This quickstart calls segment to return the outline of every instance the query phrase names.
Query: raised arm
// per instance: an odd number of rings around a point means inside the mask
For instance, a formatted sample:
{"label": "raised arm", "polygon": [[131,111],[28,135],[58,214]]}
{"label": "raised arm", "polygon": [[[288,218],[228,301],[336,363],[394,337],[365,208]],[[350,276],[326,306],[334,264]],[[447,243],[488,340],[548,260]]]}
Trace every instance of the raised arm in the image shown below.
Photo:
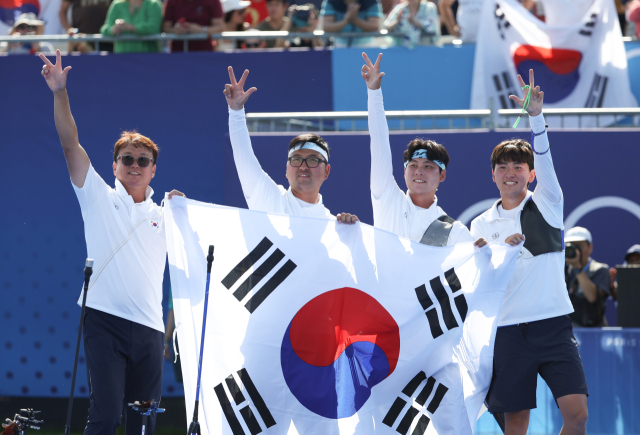
{"label": "raised arm", "polygon": [[542,112],[544,93],[539,86],[535,86],[534,77],[534,72],[531,68],[529,71],[529,85],[527,86],[519,74],[518,79],[524,94],[522,99],[511,94],[509,98],[516,102],[521,107],[523,107],[530,92],[530,100],[526,110],[528,114],[532,132],[532,140],[531,144],[534,152],[534,164],[537,181],[537,185],[534,194],[536,195],[541,194],[553,204],[558,204],[562,199],[562,191],[556,175],[551,156],[545,121]]}
{"label": "raised arm", "polygon": [[240,80],[237,82],[231,65],[228,69],[231,84],[226,84],[223,92],[229,107],[229,131],[232,148],[240,182],[246,199],[249,200],[258,182],[262,177],[269,177],[262,169],[253,151],[245,117],[244,106],[250,95],[257,90],[254,86],[245,92],[243,88],[249,71],[245,70]]}
{"label": "raised arm", "polygon": [[56,64],[54,65],[42,54],[39,55],[45,64],[42,70],[42,74],[46,81],[54,96],[54,117],[56,127],[66,160],[68,169],[72,183],[78,188],[82,188],[84,184],[86,176],[90,166],[90,161],[86,152],[80,145],[78,139],[78,133],[70,108],[69,101],[66,89],[66,83],[68,72],[72,67],[62,68],[61,57],[60,51],[56,50]]}
{"label": "raised arm", "polygon": [[371,141],[371,191],[376,200],[381,197],[389,183],[395,183],[393,176],[392,160],[389,137],[389,132],[386,118],[384,110],[381,86],[381,79],[386,74],[379,72],[382,55],[380,53],[374,65],[365,53],[362,54],[366,64],[362,68],[361,73],[363,78],[366,82],[368,90],[368,124]]}

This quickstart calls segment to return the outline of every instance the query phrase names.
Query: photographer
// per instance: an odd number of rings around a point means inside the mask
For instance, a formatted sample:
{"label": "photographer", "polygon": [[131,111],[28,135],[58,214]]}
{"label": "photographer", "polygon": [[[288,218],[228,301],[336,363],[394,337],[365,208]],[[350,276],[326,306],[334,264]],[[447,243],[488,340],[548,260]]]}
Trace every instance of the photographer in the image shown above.
{"label": "photographer", "polygon": [[[282,30],[292,32],[312,33],[316,28],[319,16],[319,12],[312,3],[302,5],[293,5],[289,7],[287,17],[288,19],[283,26]],[[290,41],[278,40],[276,47],[309,47],[307,48],[323,47],[325,43],[319,38],[301,38],[297,37]]]}
{"label": "photographer", "polygon": [[570,299],[575,312],[569,315],[575,326],[592,327],[598,327],[607,326],[604,315],[605,309],[605,301],[609,295],[610,279],[608,265],[594,261],[590,256],[593,250],[592,237],[589,231],[582,227],[575,227],[566,232],[565,239],[565,278]]}

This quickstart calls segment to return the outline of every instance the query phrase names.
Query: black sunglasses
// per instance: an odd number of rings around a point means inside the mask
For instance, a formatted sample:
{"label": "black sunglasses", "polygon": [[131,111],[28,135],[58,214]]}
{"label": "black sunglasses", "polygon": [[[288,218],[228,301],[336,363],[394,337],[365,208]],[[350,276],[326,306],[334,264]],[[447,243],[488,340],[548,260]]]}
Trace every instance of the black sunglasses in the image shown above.
{"label": "black sunglasses", "polygon": [[153,158],[145,157],[147,156],[138,157],[137,159],[132,156],[128,155],[121,155],[116,158],[116,161],[120,159],[122,160],[123,165],[128,167],[133,165],[134,161],[137,160],[138,166],[143,168],[148,167],[150,162],[155,162]]}

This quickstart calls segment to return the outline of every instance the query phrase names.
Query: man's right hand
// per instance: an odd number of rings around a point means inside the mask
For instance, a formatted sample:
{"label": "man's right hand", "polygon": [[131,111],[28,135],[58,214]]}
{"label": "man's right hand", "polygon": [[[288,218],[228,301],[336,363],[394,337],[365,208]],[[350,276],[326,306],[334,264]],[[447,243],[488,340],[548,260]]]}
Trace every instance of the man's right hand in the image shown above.
{"label": "man's right hand", "polygon": [[366,82],[368,88],[372,90],[380,89],[381,85],[381,80],[385,73],[380,73],[379,69],[382,56],[382,52],[378,56],[375,65],[371,63],[371,62],[367,55],[363,51],[362,55],[366,63],[361,70],[361,74],[363,78]]}
{"label": "man's right hand", "polygon": [[230,108],[234,110],[241,110],[251,94],[257,90],[257,88],[253,87],[249,89],[245,92],[243,89],[246,79],[249,73],[249,70],[245,70],[239,82],[237,82],[232,67],[229,65],[228,70],[231,84],[226,84],[223,92]]}
{"label": "man's right hand", "polygon": [[71,66],[67,66],[66,68],[62,69],[61,57],[60,50],[56,50],[56,64],[54,65],[50,62],[44,54],[40,53],[39,57],[42,59],[45,64],[42,69],[41,74],[45,79],[50,89],[54,92],[65,89],[66,87],[66,81],[68,72],[71,68]]}

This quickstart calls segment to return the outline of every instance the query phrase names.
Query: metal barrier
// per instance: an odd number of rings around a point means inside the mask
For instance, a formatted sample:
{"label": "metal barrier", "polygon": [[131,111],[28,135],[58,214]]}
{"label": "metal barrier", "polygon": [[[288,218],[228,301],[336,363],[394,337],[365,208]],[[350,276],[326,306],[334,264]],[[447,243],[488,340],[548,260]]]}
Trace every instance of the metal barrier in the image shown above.
{"label": "metal barrier", "polygon": [[[544,114],[547,121],[554,118],[560,117],[560,128],[565,128],[566,117],[575,117],[577,122],[577,128],[581,128],[585,117],[589,117],[590,122],[595,119],[595,127],[630,127],[635,128],[640,127],[640,108],[577,108],[573,109],[545,109]],[[521,109],[499,109],[498,114],[501,118],[500,127],[509,127],[521,113]],[[575,123],[571,123],[573,128]],[[627,122],[619,122],[625,120]]]}
{"label": "metal barrier", "polygon": [[[453,110],[395,111],[387,111],[386,116],[391,130],[465,129],[480,128],[492,130],[496,128],[510,127],[515,119],[522,112],[518,110],[497,110],[499,122],[495,123],[492,110],[486,110]],[[367,112],[360,111],[350,112],[293,112],[271,113],[250,113],[246,115],[248,127],[251,132],[360,131],[367,131]],[[544,109],[546,120],[556,117],[562,118],[560,128],[565,128],[564,118],[568,116],[578,117],[578,128],[582,128],[582,117],[596,117],[596,127],[626,127],[639,128],[640,108],[611,108],[609,109]],[[525,116],[521,126],[528,129],[528,120]]]}
{"label": "metal barrier", "polygon": [[321,30],[311,32],[263,31],[253,30],[237,32],[225,32],[208,35],[204,33],[183,35],[163,33],[142,36],[134,35],[106,36],[99,34],[57,35],[35,35],[13,36],[0,36],[0,42],[18,43],[25,42],[93,42],[96,46],[95,51],[99,51],[99,44],[106,42],[131,41],[157,41],[166,42],[171,40],[184,41],[183,50],[188,52],[188,42],[195,40],[240,40],[252,38],[260,38],[266,40],[282,39],[291,40],[298,38],[306,39],[315,38],[321,39],[325,43],[329,40],[335,38],[346,38],[353,39],[371,37],[401,37],[403,35],[382,30],[375,32],[354,32],[328,33]]}

